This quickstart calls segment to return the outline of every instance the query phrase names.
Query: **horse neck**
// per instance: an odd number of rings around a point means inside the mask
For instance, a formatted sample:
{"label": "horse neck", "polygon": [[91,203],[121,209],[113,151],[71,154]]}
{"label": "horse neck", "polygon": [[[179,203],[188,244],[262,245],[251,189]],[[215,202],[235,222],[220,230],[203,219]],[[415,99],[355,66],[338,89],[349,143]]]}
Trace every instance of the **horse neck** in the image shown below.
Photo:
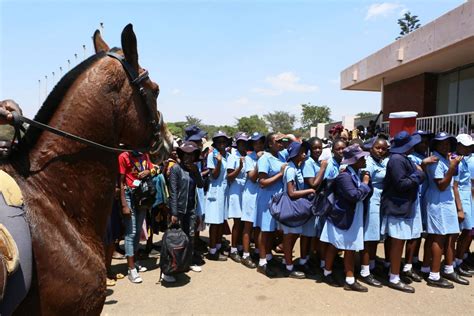
{"label": "horse neck", "polygon": [[[66,139],[47,132],[43,132],[34,146],[29,152],[29,176],[24,179],[25,201],[31,214],[30,219],[34,220],[38,215],[51,216],[66,216],[70,219],[70,223],[79,230],[94,230],[96,234],[103,234],[112,202],[111,198],[118,170],[116,154],[111,153],[92,148],[72,140]],[[97,72],[92,69],[82,74],[68,91],[52,117],[49,124],[57,128],[96,142],[113,146],[117,144],[117,133],[112,95],[104,94],[104,89],[99,80],[103,80]]]}

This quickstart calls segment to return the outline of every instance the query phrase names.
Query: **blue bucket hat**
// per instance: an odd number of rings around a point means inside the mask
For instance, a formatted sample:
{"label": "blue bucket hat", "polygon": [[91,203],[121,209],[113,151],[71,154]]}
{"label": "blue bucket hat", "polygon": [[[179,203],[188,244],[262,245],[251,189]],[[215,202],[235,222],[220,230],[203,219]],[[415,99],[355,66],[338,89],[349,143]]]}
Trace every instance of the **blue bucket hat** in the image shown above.
{"label": "blue bucket hat", "polygon": [[287,159],[285,160],[289,161],[298,155],[302,147],[305,148],[306,153],[308,151],[310,147],[309,143],[305,142],[301,143],[297,142],[291,142],[287,149],[288,153]]}
{"label": "blue bucket hat", "polygon": [[249,135],[247,133],[243,132],[237,132],[234,137],[235,141],[236,142],[241,141],[245,141],[245,142],[249,141]]}
{"label": "blue bucket hat", "polygon": [[186,136],[185,137],[185,141],[200,141],[208,134],[195,125],[192,125],[185,128],[185,132]]}
{"label": "blue bucket hat", "polygon": [[423,136],[427,137],[431,137],[430,138],[434,136],[434,133],[422,130],[418,130],[416,131],[411,135],[419,135],[423,137]]}
{"label": "blue bucket hat", "polygon": [[249,141],[257,141],[263,138],[264,139],[265,139],[265,135],[258,132],[254,132],[250,137]]}
{"label": "blue bucket hat", "polygon": [[354,144],[347,147],[343,150],[343,159],[340,164],[350,165],[349,166],[357,162],[360,158],[368,156],[370,153],[362,149],[359,144]]}
{"label": "blue bucket hat", "polygon": [[215,133],[212,139],[213,143],[213,147],[215,147],[214,144],[217,138],[224,138],[228,141],[228,145],[226,146],[230,146],[232,142],[232,139],[228,136],[227,135],[224,131],[220,131],[219,129],[219,131]]}
{"label": "blue bucket hat", "polygon": [[451,149],[453,151],[457,143],[457,139],[452,135],[448,133],[444,132],[438,132],[434,137],[431,142],[432,147],[436,142],[441,141],[448,140],[450,141]]}
{"label": "blue bucket hat", "polygon": [[412,148],[416,145],[421,142],[421,136],[418,134],[410,135],[408,132],[404,131],[400,131],[395,137],[392,141],[390,151],[390,153],[403,154],[410,150]]}

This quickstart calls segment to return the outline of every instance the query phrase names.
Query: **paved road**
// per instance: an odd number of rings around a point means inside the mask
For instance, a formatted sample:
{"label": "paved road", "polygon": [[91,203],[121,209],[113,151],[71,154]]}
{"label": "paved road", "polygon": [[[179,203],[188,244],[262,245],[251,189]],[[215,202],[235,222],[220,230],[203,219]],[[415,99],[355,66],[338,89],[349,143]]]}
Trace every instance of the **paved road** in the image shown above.
{"label": "paved road", "polygon": [[[197,314],[226,314],[230,315],[249,314],[281,315],[326,314],[411,314],[466,315],[474,312],[474,284],[467,286],[458,285],[452,291],[428,287],[425,283],[414,284],[416,294],[406,294],[392,290],[385,286],[381,288],[369,288],[369,293],[357,293],[345,291],[341,288],[333,288],[323,283],[318,283],[319,276],[309,279],[298,280],[283,278],[270,279],[230,260],[226,262],[217,262],[207,261],[201,273],[190,272],[179,277],[176,285],[169,287],[158,284],[159,271],[156,267],[157,258],[151,258],[143,262],[151,270],[141,274],[144,281],[142,284],[133,284],[126,279],[119,280],[116,286],[109,288],[103,315],[152,315]],[[114,260],[113,265],[116,270],[126,272],[125,260]],[[377,255],[382,256],[381,246]],[[294,253],[299,255],[299,248]]]}

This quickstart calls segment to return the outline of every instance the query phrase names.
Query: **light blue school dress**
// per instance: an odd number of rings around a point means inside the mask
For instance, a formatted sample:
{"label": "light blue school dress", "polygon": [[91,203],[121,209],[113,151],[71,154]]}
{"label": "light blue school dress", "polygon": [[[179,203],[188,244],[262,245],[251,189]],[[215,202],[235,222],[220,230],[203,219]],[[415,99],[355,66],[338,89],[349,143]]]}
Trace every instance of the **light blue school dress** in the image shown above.
{"label": "light blue school dress", "polygon": [[464,219],[459,225],[461,230],[470,230],[473,228],[472,213],[472,202],[471,179],[471,175],[466,157],[459,163],[458,169],[458,175],[454,178],[458,183],[459,192],[462,205],[464,213]]}
{"label": "light blue school dress", "polygon": [[454,179],[452,179],[450,184],[444,191],[440,191],[434,179],[443,179],[449,168],[449,161],[444,157],[435,151],[432,153],[440,159],[437,163],[431,164],[427,167],[427,175],[429,178],[429,186],[425,195],[427,203],[427,233],[432,234],[443,235],[459,233],[459,225],[457,215],[457,209],[455,203],[453,189],[453,183]]}
{"label": "light blue school dress", "polygon": [[[314,216],[308,220],[308,222],[303,225],[302,235],[308,237],[320,237],[321,232],[324,225],[324,221],[320,221],[319,216]],[[320,167],[320,163],[309,156],[303,163],[301,167],[302,173],[304,179],[309,178],[313,178],[319,173]],[[305,182],[304,186],[305,190],[311,188]]]}
{"label": "light blue school dress", "polygon": [[[208,192],[206,196],[206,205],[205,220],[206,224],[222,224],[228,217],[228,196],[227,173],[227,164],[229,153],[226,152],[225,156],[222,157],[220,172],[218,178],[214,179],[210,174],[210,183]],[[208,155],[207,164],[208,169],[214,169],[218,163],[213,152]]]}
{"label": "light blue school dress", "polygon": [[[260,188],[257,195],[257,216],[256,227],[260,227],[261,231],[266,232],[271,232],[275,231],[277,222],[275,220],[271,215],[269,209],[269,203],[273,195],[282,191],[283,187],[283,181],[277,181],[266,188]],[[282,158],[278,158],[269,153],[265,153],[257,162],[259,173],[266,173],[270,178],[280,172],[281,167],[283,163]]]}
{"label": "light blue school dress", "polygon": [[[358,251],[364,249],[364,228],[363,217],[364,209],[363,200],[356,203],[354,218],[351,227],[347,230],[338,229],[331,221],[326,221],[321,234],[320,240],[331,244],[338,249]],[[348,166],[347,169],[353,178],[358,180],[357,186],[362,185],[359,177],[352,167]]]}
{"label": "light blue school dress", "polygon": [[[282,179],[283,185],[283,192],[287,192],[287,185],[290,181],[295,183],[295,190],[300,190],[304,188],[304,179],[302,174],[298,167],[291,161],[290,161],[285,171],[284,175]],[[301,234],[303,230],[303,225],[295,227],[290,227],[280,224],[282,230],[284,234]]]}
{"label": "light blue school dress", "polygon": [[328,164],[326,171],[325,178],[328,179],[334,179],[338,176],[341,166],[334,158],[330,158],[332,159],[329,159]]}
{"label": "light blue school dress", "polygon": [[381,238],[381,232],[382,216],[380,210],[380,202],[383,189],[383,184],[386,173],[387,164],[389,159],[387,158],[380,161],[369,155],[366,159],[366,166],[365,170],[369,171],[373,187],[373,193],[369,201],[369,208],[364,220],[364,241],[379,241]]}
{"label": "light blue school dress", "polygon": [[[235,180],[229,183],[229,195],[228,218],[241,218],[242,214],[242,197],[247,175],[245,171],[245,162],[242,168]],[[235,170],[239,168],[241,155],[238,150],[234,154],[230,154],[227,163],[227,170]]]}
{"label": "light blue school dress", "polygon": [[245,168],[245,172],[247,176],[242,195],[242,215],[241,220],[247,222],[256,223],[257,216],[256,205],[257,198],[257,194],[259,190],[259,186],[258,179],[254,183],[248,176],[248,172],[253,171],[257,164],[258,158],[256,152],[252,152],[245,157],[245,162],[244,166]]}
{"label": "light blue school dress", "polygon": [[[423,231],[426,231],[427,220],[427,216],[426,201],[425,195],[429,184],[428,177],[425,177],[425,178],[424,182],[420,185],[419,194],[419,201],[421,214]],[[417,165],[421,166],[422,162],[422,161],[427,157],[418,153],[414,152],[413,154],[408,155],[408,157],[411,161]]]}

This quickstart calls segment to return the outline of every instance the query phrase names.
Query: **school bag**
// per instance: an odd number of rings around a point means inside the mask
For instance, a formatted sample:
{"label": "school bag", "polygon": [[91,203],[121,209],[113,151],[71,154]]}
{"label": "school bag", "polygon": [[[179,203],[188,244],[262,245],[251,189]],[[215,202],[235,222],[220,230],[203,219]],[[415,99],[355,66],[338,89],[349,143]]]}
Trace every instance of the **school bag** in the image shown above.
{"label": "school bag", "polygon": [[159,264],[161,272],[167,275],[176,274],[189,271],[192,259],[192,252],[191,241],[178,224],[170,226],[168,230],[163,234],[160,256],[160,260]]}
{"label": "school bag", "polygon": [[335,203],[334,184],[334,179],[324,179],[317,191],[314,200],[312,207],[312,211],[313,215],[322,217],[326,217],[332,210]]}

